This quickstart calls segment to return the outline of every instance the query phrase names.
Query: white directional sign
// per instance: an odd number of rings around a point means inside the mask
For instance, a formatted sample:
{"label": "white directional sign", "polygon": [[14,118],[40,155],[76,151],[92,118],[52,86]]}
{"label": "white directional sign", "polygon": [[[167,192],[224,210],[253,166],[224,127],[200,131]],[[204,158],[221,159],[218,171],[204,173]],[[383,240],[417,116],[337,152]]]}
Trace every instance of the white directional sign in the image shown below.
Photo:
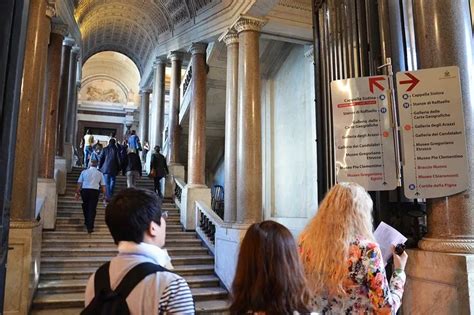
{"label": "white directional sign", "polygon": [[400,123],[402,135],[404,191],[407,198],[432,198],[448,196],[464,191],[467,187],[468,181],[464,119],[458,67],[445,67],[409,72],[401,72],[396,75]]}
{"label": "white directional sign", "polygon": [[390,104],[390,96],[387,76],[375,76],[340,80],[331,82],[331,89],[335,145],[337,181],[342,182],[348,181],[358,183],[369,191],[392,190],[397,187],[397,165],[394,148],[394,134]]}

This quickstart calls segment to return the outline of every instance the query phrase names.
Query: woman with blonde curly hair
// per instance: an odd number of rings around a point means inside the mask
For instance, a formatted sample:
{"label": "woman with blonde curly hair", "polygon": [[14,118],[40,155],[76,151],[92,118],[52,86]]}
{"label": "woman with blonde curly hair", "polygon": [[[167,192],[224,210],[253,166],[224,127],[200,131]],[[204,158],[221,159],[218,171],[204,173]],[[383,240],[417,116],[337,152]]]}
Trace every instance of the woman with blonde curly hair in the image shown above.
{"label": "woman with blonde curly hair", "polygon": [[300,236],[300,252],[310,288],[314,296],[313,303],[316,310],[326,314],[394,314],[400,306],[406,277],[404,270],[408,256],[405,252],[399,256],[394,253],[394,271],[389,284],[386,276],[381,251],[373,236],[372,227],[372,200],[364,188],[354,183],[338,183],[328,192],[321,204],[318,213],[310,222]]}

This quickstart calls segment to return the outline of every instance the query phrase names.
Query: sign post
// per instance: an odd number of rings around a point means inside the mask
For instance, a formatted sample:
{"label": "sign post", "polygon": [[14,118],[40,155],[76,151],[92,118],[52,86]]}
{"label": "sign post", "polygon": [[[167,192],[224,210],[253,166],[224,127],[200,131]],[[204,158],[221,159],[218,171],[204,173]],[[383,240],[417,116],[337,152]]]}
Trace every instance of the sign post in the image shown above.
{"label": "sign post", "polygon": [[331,82],[331,88],[334,128],[336,164],[336,176],[338,182],[350,181],[358,183],[369,191],[392,190],[396,188],[398,183],[394,136],[394,125],[392,120],[391,97],[388,76],[373,76],[340,80]]}
{"label": "sign post", "polygon": [[410,72],[401,72],[396,74],[399,113],[402,136],[404,190],[406,198],[432,198],[448,196],[464,191],[468,184],[468,178],[464,119],[459,74],[459,67],[452,67],[427,69]]}

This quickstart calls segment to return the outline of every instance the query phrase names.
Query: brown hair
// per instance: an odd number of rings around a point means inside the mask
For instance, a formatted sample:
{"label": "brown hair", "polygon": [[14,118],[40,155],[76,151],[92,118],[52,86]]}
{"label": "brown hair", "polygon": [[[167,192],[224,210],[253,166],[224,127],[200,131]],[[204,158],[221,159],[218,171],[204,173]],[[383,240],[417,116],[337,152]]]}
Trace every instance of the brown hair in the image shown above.
{"label": "brown hair", "polygon": [[250,311],[255,312],[264,312],[268,314],[288,314],[297,311],[301,313],[309,313],[309,295],[303,270],[298,254],[295,240],[289,230],[279,223],[272,221],[264,221],[250,226],[246,233],[241,245],[236,272],[232,288],[232,303],[230,310],[232,314],[244,314]]}

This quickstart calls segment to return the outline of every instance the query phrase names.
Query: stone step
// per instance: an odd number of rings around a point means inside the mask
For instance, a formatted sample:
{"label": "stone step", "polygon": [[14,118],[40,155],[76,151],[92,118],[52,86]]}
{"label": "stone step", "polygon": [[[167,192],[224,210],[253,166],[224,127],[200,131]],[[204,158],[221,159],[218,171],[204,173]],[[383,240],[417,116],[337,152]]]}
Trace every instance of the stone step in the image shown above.
{"label": "stone step", "polygon": [[[60,225],[67,224],[71,224],[80,225],[84,223],[84,216],[80,214],[76,215],[78,216],[68,218],[62,217],[58,217],[56,221],[56,224]],[[176,225],[180,223],[180,218],[176,216],[169,216],[166,221],[167,225],[169,224]],[[101,214],[103,215],[96,215],[95,222],[104,222],[105,224],[105,215]]]}
{"label": "stone step", "polygon": [[[106,256],[66,257],[41,257],[41,266],[45,268],[62,268],[66,270],[72,268],[80,267],[84,268],[93,267],[99,268],[98,267],[111,259],[115,255]],[[212,264],[214,263],[214,258],[210,255],[182,255],[178,256],[172,256],[172,262],[173,266],[183,265]]]}
{"label": "stone step", "polygon": [[[35,309],[61,308],[80,307],[84,307],[84,293],[67,293],[65,294],[38,294],[35,299],[33,305]],[[227,298],[227,291],[219,287],[212,287],[208,288],[192,288],[191,291],[193,298],[195,302],[202,301],[211,301],[216,299],[220,299]]]}
{"label": "stone step", "polygon": [[[53,280],[57,280],[88,279],[92,273],[94,273],[99,267],[71,267],[66,269],[64,268],[53,267],[49,268],[42,265],[41,270],[40,278],[40,282],[45,281]],[[174,272],[184,277],[192,275],[214,275],[214,264],[188,264],[186,265],[175,265],[173,271]]]}
{"label": "stone step", "polygon": [[[85,241],[90,240],[103,239],[112,240],[111,236],[109,231],[94,231],[94,233],[90,235],[84,232],[83,230],[79,231],[43,231],[43,239],[44,241],[52,239],[56,239],[59,240],[63,238],[74,239],[82,239]],[[167,239],[171,239],[175,240],[182,239],[196,239],[196,232],[184,231],[168,231],[167,229],[166,234]]]}
{"label": "stone step", "polygon": [[[116,247],[113,241],[109,236],[108,238],[98,239],[62,239],[54,238],[48,239],[47,243],[44,243],[43,246],[50,248],[62,248],[62,250],[67,250],[79,248],[99,248]],[[176,239],[168,238],[166,241],[165,247],[179,247],[198,246],[202,245],[202,241],[196,238],[184,239]]]}
{"label": "stone step", "polygon": [[[84,225],[79,224],[63,224],[61,223],[56,225],[56,231],[86,231]],[[182,229],[184,228],[180,225],[174,224],[167,225],[166,230],[169,231],[175,231],[175,232],[184,230]],[[104,232],[108,232],[108,228],[105,224],[101,224],[98,222],[99,224],[95,224],[94,229],[95,232],[100,232],[100,231]]]}
{"label": "stone step", "polygon": [[[109,247],[87,248],[78,248],[56,247],[49,247],[49,242],[47,245],[48,247],[43,247],[42,251],[42,255],[44,258],[51,257],[63,257],[102,256],[115,256],[117,253],[117,248],[114,246]],[[210,253],[205,247],[199,246],[174,247],[170,246],[164,247],[168,252],[170,256],[199,255],[206,255]]]}
{"label": "stone step", "polygon": [[[228,310],[230,305],[230,301],[226,300],[210,300],[206,301],[195,301],[196,315],[214,314],[224,315],[230,314]],[[79,314],[83,310],[83,306],[76,308],[71,308],[49,309],[34,309],[31,311],[31,315],[75,315]]]}
{"label": "stone step", "polygon": [[[49,293],[47,294],[62,293],[76,293],[85,292],[85,288],[87,284],[88,279],[80,279],[78,280],[57,280],[43,281],[39,283],[38,288],[38,292],[42,294]],[[187,282],[191,288],[206,287],[215,287],[219,286],[219,278],[214,275],[196,275],[192,276],[188,276],[184,277]]]}

